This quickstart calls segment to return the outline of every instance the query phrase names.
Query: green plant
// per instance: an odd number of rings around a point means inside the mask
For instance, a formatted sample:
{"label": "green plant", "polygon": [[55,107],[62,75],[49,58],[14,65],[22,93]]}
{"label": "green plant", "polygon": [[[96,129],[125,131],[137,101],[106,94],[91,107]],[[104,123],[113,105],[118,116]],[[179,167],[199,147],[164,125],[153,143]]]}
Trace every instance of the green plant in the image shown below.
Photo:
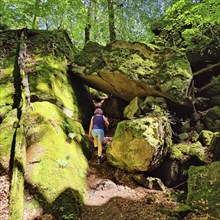
{"label": "green plant", "polygon": [[76,219],[76,218],[75,214],[71,213],[72,214],[66,214],[62,215],[62,219],[66,220],[70,219],[74,220],[72,219]]}

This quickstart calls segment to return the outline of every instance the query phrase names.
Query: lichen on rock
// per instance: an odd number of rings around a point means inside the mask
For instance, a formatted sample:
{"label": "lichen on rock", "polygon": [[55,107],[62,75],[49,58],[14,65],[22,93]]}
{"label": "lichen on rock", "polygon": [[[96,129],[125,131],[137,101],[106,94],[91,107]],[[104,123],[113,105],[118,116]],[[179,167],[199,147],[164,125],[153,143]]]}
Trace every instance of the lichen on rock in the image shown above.
{"label": "lichen on rock", "polygon": [[[149,95],[167,98],[179,104],[190,105],[193,98],[191,92],[192,92],[191,88],[192,74],[189,63],[184,55],[178,52],[162,48],[153,49],[146,44],[143,43],[133,42],[116,41],[105,47],[101,47],[91,42],[86,44],[82,52],[76,55],[75,61],[71,64],[73,73],[81,77],[92,87],[128,101],[130,101],[136,97],[144,98]],[[92,57],[88,62],[81,57]]]}
{"label": "lichen on rock", "polygon": [[125,120],[118,123],[112,142],[110,146],[107,150],[107,156],[108,160],[112,165],[124,170],[131,172],[136,171],[144,171],[153,170],[159,166],[162,162],[165,156],[167,151],[167,147],[171,145],[172,141],[171,138],[172,134],[171,130],[170,125],[166,116],[162,116],[158,117],[152,114],[144,117],[130,120]]}

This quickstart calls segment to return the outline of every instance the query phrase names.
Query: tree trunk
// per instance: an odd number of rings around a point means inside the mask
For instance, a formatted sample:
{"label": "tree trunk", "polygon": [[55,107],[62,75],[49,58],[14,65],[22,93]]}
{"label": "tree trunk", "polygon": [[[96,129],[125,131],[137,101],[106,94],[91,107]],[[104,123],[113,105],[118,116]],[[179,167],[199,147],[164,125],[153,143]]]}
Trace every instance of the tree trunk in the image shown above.
{"label": "tree trunk", "polygon": [[39,17],[36,13],[37,10],[39,10],[39,7],[41,0],[37,0],[35,1],[34,12],[34,16],[32,24],[32,28],[34,29],[38,29],[39,27],[39,22],[40,18]]}
{"label": "tree trunk", "polygon": [[85,42],[86,44],[89,40],[90,42],[90,36],[91,22],[91,18],[92,4],[92,0],[87,0],[89,1],[85,1],[85,4],[88,4],[86,5],[87,9],[87,21],[85,29]]}
{"label": "tree trunk", "polygon": [[109,30],[110,38],[110,42],[114,42],[112,41],[116,40],[115,25],[114,9],[113,4],[113,0],[108,0],[108,6],[109,22]]}

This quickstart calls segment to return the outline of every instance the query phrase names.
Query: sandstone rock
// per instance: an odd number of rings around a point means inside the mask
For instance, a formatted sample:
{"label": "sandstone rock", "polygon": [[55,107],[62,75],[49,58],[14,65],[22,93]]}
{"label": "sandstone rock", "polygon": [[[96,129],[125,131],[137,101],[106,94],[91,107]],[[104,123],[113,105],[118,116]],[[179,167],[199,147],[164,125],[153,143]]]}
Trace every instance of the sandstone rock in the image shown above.
{"label": "sandstone rock", "polygon": [[171,145],[171,134],[172,136],[170,125],[166,117],[162,116],[158,117],[152,114],[141,118],[124,121],[119,122],[112,142],[110,146],[107,150],[107,159],[112,165],[124,170],[131,172],[136,171],[144,171],[153,170],[159,166],[163,160],[164,156],[166,155],[167,147]]}
{"label": "sandstone rock", "polygon": [[209,151],[213,154],[213,160],[216,161],[220,161],[220,132],[215,132],[212,139],[209,147]]}
{"label": "sandstone rock", "polygon": [[192,100],[191,87],[192,75],[189,63],[183,54],[168,49],[164,49],[151,45],[135,42],[133,43],[129,42],[117,41],[104,47],[91,42],[87,44],[81,53],[76,56],[75,60],[72,64],[72,72],[77,75],[83,78],[87,84],[94,88],[125,100],[130,101],[136,97],[144,98],[147,96],[153,96],[164,97],[173,101],[179,104],[190,105]]}

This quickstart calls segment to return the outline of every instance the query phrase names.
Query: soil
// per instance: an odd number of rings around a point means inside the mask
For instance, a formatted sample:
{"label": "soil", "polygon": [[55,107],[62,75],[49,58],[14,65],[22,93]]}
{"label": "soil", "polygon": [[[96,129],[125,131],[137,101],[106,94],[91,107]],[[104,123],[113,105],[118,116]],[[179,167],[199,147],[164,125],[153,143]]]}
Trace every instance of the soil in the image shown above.
{"label": "soil", "polygon": [[2,171],[0,174],[0,220],[7,220],[9,215],[8,199],[9,195],[9,190],[10,184],[9,177],[7,173]]}
{"label": "soil", "polygon": [[[170,198],[170,191],[168,188],[166,193],[156,190],[150,190],[138,185],[132,178],[131,174],[124,172],[113,167],[107,162],[105,156],[103,162],[99,164],[95,149],[93,147],[92,157],[89,163],[89,168],[87,180],[88,182],[88,191],[89,195],[84,205],[82,214],[79,220],[148,220],[171,219],[167,217],[175,217],[175,211],[174,211],[178,204],[174,200]],[[107,143],[104,147],[104,155],[108,145]],[[110,137],[106,137],[107,140],[112,138]],[[175,220],[179,218],[171,218]]]}

